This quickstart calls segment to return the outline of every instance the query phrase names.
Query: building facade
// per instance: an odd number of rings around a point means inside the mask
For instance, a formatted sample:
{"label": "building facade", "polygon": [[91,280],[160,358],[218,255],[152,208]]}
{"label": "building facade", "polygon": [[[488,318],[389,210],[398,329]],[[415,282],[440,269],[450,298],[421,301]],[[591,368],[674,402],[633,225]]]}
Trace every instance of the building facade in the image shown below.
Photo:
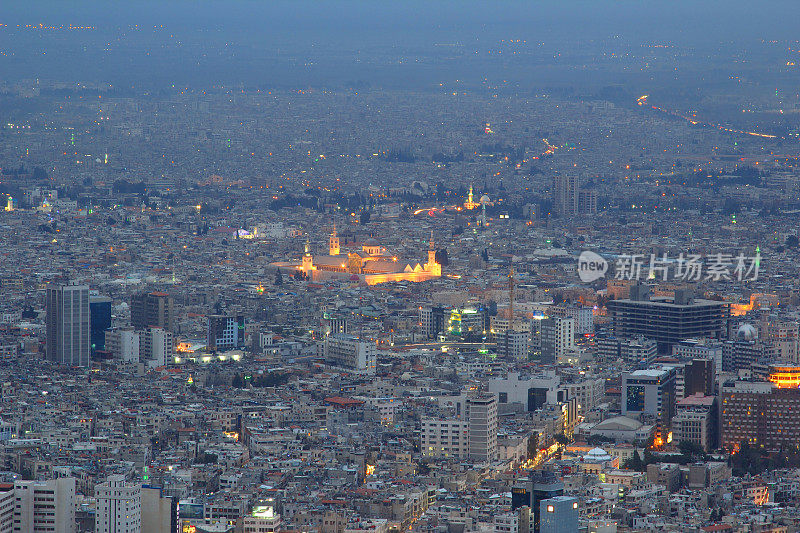
{"label": "building facade", "polygon": [[85,285],[64,285],[48,288],[46,298],[46,310],[47,314],[46,327],[47,334],[46,353],[48,359],[57,363],[71,366],[88,367],[90,359],[90,334],[89,287]]}

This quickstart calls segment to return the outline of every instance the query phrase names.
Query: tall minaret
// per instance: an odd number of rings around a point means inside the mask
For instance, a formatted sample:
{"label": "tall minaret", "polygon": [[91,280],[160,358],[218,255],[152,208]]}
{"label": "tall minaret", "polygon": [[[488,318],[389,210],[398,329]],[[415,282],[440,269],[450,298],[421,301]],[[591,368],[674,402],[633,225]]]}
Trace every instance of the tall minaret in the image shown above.
{"label": "tall minaret", "polygon": [[437,276],[441,276],[441,265],[438,264],[436,258],[436,251],[434,245],[433,234],[433,230],[431,230],[431,235],[429,243],[428,257],[428,261],[424,267],[425,271],[430,272]]}
{"label": "tall minaret", "polygon": [[310,244],[308,236],[307,236],[305,245],[305,249],[304,254],[302,260],[302,271],[307,272],[314,270],[313,263],[313,258],[310,251]]}
{"label": "tall minaret", "polygon": [[333,224],[333,231],[329,239],[329,256],[336,256],[340,254],[340,246],[339,239],[337,235],[336,229],[335,218]]}

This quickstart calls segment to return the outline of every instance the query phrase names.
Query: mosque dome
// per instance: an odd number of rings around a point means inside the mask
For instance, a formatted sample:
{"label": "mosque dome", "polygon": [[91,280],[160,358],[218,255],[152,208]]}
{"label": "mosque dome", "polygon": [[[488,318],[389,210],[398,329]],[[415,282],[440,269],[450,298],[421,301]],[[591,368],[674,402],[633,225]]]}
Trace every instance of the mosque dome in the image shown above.
{"label": "mosque dome", "polygon": [[369,246],[371,247],[376,246],[380,246],[380,244],[378,240],[372,237],[371,237],[364,242],[364,246]]}
{"label": "mosque dome", "polygon": [[747,341],[754,340],[758,338],[758,333],[756,329],[753,325],[749,324],[742,324],[738,329],[736,334],[738,339]]}
{"label": "mosque dome", "polygon": [[604,462],[612,460],[612,456],[609,455],[606,451],[601,448],[594,448],[587,453],[587,454],[583,456],[584,461],[589,462]]}
{"label": "mosque dome", "polygon": [[491,202],[491,201],[488,195],[484,194],[485,195],[482,195],[479,201],[479,203],[483,204],[487,204]]}

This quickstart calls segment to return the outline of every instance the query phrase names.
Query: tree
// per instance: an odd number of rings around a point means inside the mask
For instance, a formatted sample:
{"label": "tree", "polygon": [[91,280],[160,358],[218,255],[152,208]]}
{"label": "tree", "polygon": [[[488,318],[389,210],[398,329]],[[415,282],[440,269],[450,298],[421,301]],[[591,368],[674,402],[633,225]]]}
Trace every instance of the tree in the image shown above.
{"label": "tree", "polygon": [[539,437],[538,432],[532,432],[528,439],[527,448],[527,457],[529,461],[535,458],[538,452],[538,445]]}
{"label": "tree", "polygon": [[283,277],[281,272],[280,269],[276,269],[274,284],[276,286],[282,286],[283,284]]}
{"label": "tree", "polygon": [[640,456],[638,451],[634,449],[634,452],[632,458],[625,461],[623,468],[627,469],[641,472],[645,470],[645,466]]}
{"label": "tree", "polygon": [[795,248],[797,247],[799,243],[798,236],[796,235],[789,235],[786,240],[786,244],[785,242],[787,248]]}
{"label": "tree", "polygon": [[359,222],[361,225],[365,225],[370,222],[371,215],[370,211],[366,210],[361,213],[361,214],[359,218]]}
{"label": "tree", "polygon": [[237,388],[244,388],[245,384],[241,374],[237,373],[233,376],[232,383],[232,387]]}
{"label": "tree", "polygon": [[449,266],[449,261],[447,251],[446,249],[443,249],[436,251],[435,256],[437,263],[443,266]]}

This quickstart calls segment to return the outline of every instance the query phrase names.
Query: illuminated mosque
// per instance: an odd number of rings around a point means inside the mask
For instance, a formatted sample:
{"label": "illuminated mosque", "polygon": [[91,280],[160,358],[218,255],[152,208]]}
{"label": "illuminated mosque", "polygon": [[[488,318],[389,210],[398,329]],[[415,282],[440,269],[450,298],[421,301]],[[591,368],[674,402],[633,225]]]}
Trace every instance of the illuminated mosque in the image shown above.
{"label": "illuminated mosque", "polygon": [[325,256],[315,256],[311,254],[309,240],[306,239],[305,251],[301,261],[276,262],[271,265],[289,273],[301,271],[315,281],[334,278],[364,281],[370,285],[387,282],[406,281],[419,282],[441,277],[442,273],[441,265],[437,262],[432,233],[429,244],[428,261],[424,264],[401,261],[397,256],[392,254],[374,238],[367,239],[359,250],[342,253],[335,226],[329,240],[329,254]]}

